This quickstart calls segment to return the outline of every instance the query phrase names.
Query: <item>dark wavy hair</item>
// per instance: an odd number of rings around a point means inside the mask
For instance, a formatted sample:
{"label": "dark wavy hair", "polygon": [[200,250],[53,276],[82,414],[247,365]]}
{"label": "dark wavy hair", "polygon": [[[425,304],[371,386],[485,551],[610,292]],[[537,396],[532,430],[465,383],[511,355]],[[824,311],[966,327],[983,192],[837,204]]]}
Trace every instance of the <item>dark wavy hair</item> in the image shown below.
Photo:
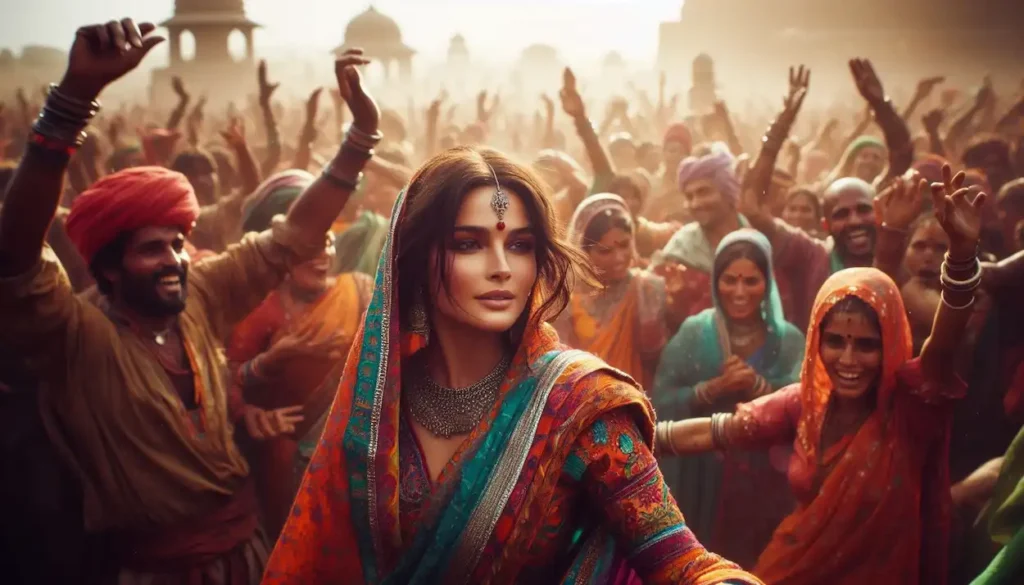
{"label": "dark wavy hair", "polygon": [[[577,279],[596,285],[597,279],[587,258],[581,251],[566,242],[562,228],[556,218],[547,188],[543,182],[528,166],[517,163],[498,151],[482,148],[458,147],[441,152],[423,164],[412,177],[406,190],[406,202],[396,237],[399,304],[401,324],[408,325],[410,308],[428,280],[431,255],[438,254],[437,276],[446,294],[450,294],[448,275],[451,264],[444,242],[452,234],[460,208],[467,195],[477,188],[495,185],[492,169],[502,187],[512,195],[519,197],[526,209],[535,240],[535,251],[538,268],[537,289],[540,293],[541,305],[534,310],[529,305],[524,313],[535,315],[537,322],[550,321],[563,311],[569,302],[572,288]],[[429,311],[430,298],[422,298]]]}

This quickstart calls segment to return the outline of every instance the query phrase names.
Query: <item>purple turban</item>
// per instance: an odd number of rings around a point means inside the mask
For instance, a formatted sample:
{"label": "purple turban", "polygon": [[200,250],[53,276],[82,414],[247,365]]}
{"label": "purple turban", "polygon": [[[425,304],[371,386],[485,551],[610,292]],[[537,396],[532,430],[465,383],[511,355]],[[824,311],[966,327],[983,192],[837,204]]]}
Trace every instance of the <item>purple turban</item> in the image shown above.
{"label": "purple turban", "polygon": [[740,184],[735,172],[735,159],[725,144],[718,141],[711,146],[711,153],[700,157],[691,156],[681,162],[678,171],[678,187],[683,190],[686,184],[696,180],[711,179],[719,191],[728,201],[734,205],[738,202],[740,191]]}

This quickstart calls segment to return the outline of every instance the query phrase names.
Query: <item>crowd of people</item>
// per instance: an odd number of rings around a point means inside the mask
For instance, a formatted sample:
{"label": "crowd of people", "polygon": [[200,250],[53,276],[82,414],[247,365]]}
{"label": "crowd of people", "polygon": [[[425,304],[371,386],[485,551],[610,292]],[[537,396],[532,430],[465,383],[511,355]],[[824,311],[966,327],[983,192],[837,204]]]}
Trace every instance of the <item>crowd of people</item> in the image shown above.
{"label": "crowd of people", "polygon": [[812,86],[810,70],[794,66],[781,107],[770,120],[733,113],[724,105],[686,116],[661,80],[657,99],[614,99],[596,128],[580,83],[569,68],[530,126],[527,107],[481,92],[464,120],[442,94],[414,120],[374,100],[359,72],[369,62],[357,48],[336,59],[331,112],[321,112],[322,88],[300,104],[275,99],[274,73],[261,63],[250,102],[215,115],[176,78],[173,112],[140,106],[104,112],[97,98],[162,42],[152,24],[125,19],[78,29],[63,78],[37,100],[17,87],[14,107],[0,107],[0,462],[4,502],[0,568],[3,582],[146,585],[525,583],[803,585],[903,584],[998,585],[1024,583],[1024,304],[1024,95],[999,95],[987,79],[977,92],[939,91],[943,78],[924,78],[909,103],[898,109],[870,60],[847,63],[864,108],[812,123],[800,115]]}

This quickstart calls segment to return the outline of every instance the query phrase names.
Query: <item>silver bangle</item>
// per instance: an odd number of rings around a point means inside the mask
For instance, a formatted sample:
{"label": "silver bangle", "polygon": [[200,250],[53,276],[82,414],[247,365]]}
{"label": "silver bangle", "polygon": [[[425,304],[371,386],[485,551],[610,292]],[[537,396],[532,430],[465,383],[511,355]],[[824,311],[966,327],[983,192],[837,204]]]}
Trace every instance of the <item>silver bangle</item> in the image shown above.
{"label": "silver bangle", "polygon": [[976,289],[980,284],[982,277],[982,267],[979,260],[975,258],[974,262],[975,268],[974,273],[968,280],[956,280],[949,276],[948,271],[949,265],[944,261],[941,267],[940,281],[943,287],[954,292],[970,292]]}
{"label": "silver bangle", "polygon": [[952,310],[966,310],[971,308],[974,304],[976,296],[972,296],[970,300],[964,305],[960,306],[956,306],[949,303],[945,297],[946,291],[942,291],[940,294],[941,301],[943,305]]}
{"label": "silver bangle", "polygon": [[716,450],[725,451],[728,447],[728,442],[726,430],[726,425],[733,415],[728,413],[716,413],[711,416],[712,436],[712,442]]}
{"label": "silver bangle", "polygon": [[656,428],[656,448],[658,444],[674,456],[679,456],[678,450],[676,449],[672,439],[671,431],[675,421],[662,421],[657,423]]}
{"label": "silver bangle", "polygon": [[951,258],[949,252],[947,251],[944,256],[944,261],[950,268],[961,270],[965,270],[973,266],[978,260],[977,250],[974,256],[968,260],[964,261],[958,261]]}

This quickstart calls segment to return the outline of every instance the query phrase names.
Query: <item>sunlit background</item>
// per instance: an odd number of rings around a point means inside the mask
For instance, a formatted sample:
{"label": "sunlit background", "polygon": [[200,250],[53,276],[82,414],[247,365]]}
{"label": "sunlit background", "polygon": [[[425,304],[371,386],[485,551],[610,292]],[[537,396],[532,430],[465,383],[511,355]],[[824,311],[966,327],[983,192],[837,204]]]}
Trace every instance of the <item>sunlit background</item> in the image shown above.
{"label": "sunlit background", "polygon": [[[290,53],[304,55],[318,50],[327,51],[341,44],[346,22],[372,5],[398,22],[406,43],[417,50],[420,59],[442,59],[451,37],[458,33],[464,36],[476,56],[496,61],[513,60],[524,47],[539,41],[555,46],[568,59],[596,59],[614,49],[630,60],[652,61],[657,49],[657,22],[679,19],[682,0],[381,0],[371,2],[345,0],[246,0],[247,15],[265,27],[255,33],[256,54],[286,57]],[[0,45],[15,48],[31,43],[66,48],[77,26],[123,16],[160,22],[173,14],[173,0],[2,0],[4,18],[0,18]],[[163,63],[163,54],[157,54],[148,64]]]}

